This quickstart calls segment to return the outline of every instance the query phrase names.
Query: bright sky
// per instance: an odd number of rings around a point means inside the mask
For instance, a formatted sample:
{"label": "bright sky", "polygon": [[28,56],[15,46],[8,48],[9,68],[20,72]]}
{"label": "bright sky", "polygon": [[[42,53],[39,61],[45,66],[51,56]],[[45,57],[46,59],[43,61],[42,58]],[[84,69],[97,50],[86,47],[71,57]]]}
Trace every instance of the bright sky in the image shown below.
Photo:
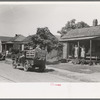
{"label": "bright sky", "polygon": [[61,29],[67,22],[68,21],[74,18],[77,21],[83,21],[89,24],[89,25],[93,25],[92,24],[93,19],[98,19],[99,25],[100,23],[100,2],[61,2],[51,2],[53,3],[47,2],[43,2],[23,3],[1,3],[0,1],[0,36],[13,36],[16,34],[22,34],[26,36],[31,35],[36,33],[36,29],[39,27],[48,27],[50,30],[54,35],[58,34],[57,31]]}

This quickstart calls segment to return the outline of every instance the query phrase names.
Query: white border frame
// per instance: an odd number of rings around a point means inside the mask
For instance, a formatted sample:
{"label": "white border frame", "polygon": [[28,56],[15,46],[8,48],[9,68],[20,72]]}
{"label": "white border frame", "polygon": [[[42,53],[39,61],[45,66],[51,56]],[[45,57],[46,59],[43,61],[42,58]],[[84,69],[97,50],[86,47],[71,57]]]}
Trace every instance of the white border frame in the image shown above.
{"label": "white border frame", "polygon": [[[40,82],[42,83],[38,83],[34,82],[36,83],[0,83],[0,99],[5,98],[29,98],[27,99],[34,98],[60,98],[58,99],[63,98],[63,99],[66,98],[100,98],[100,83],[72,83],[66,82],[68,83],[59,83],[62,85],[60,86],[53,85],[52,87],[51,83],[47,83],[43,82],[45,83]],[[78,2],[68,2],[70,1],[64,2],[54,2],[50,1],[52,2],[0,2],[0,6],[2,4],[8,5],[13,4],[17,5],[21,4],[25,5],[26,4],[31,4],[31,5],[35,3],[36,4],[40,3],[43,4],[48,4],[46,3],[52,4],[56,4],[61,3],[59,4],[63,3],[61,4],[70,3],[80,3],[78,0]],[[94,3],[96,2],[92,2],[88,1],[90,2],[83,1],[85,2],[80,2],[83,3]],[[53,84],[59,84],[54,82]],[[95,1],[97,2],[99,1]]]}

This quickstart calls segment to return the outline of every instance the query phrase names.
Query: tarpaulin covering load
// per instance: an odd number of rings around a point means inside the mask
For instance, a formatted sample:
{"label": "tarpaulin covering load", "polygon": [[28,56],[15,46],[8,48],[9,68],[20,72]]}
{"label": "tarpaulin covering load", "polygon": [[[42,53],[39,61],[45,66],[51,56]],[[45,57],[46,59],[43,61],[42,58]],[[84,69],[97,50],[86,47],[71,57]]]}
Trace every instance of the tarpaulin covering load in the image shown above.
{"label": "tarpaulin covering load", "polygon": [[37,52],[36,50],[35,57],[39,59],[42,58],[40,59],[45,59],[46,57],[46,51],[44,50],[39,51]]}

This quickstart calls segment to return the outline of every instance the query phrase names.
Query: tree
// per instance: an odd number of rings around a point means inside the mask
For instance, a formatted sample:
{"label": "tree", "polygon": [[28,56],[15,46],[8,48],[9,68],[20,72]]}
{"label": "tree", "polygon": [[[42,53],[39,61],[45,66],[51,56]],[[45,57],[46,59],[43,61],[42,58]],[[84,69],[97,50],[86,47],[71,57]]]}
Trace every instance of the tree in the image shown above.
{"label": "tree", "polygon": [[77,20],[73,19],[69,21],[64,25],[66,26],[62,27],[60,31],[56,31],[61,34],[62,37],[63,35],[67,34],[67,32],[73,29],[81,28],[88,27],[90,26],[86,23],[82,21],[80,22],[75,23],[76,21]]}
{"label": "tree", "polygon": [[48,52],[49,52],[53,49],[57,47],[56,46],[58,43],[59,42],[56,37],[52,34],[48,28],[49,27],[44,27],[46,28],[37,28],[37,32],[36,33],[32,38],[33,42],[36,44],[40,44],[40,45],[45,47],[45,49],[46,47]]}
{"label": "tree", "polygon": [[90,26],[86,23],[82,21],[80,23],[79,21],[76,25],[76,28],[85,28]]}

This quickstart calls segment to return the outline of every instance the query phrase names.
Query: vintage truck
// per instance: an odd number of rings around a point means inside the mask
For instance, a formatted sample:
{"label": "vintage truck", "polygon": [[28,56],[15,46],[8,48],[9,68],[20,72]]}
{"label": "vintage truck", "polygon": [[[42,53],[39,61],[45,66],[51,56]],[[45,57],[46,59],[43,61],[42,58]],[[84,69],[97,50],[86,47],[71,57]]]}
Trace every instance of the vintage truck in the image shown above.
{"label": "vintage truck", "polygon": [[31,68],[35,70],[35,68],[38,68],[39,71],[42,72],[45,70],[46,66],[45,63],[46,65],[46,54],[45,50],[40,50],[38,53],[38,51],[34,49],[35,50],[26,50],[22,52],[22,53],[18,55],[19,54],[15,54],[12,58],[12,66],[14,69],[18,67],[17,66],[21,65],[22,67],[23,65],[24,71],[28,71],[29,68]]}

